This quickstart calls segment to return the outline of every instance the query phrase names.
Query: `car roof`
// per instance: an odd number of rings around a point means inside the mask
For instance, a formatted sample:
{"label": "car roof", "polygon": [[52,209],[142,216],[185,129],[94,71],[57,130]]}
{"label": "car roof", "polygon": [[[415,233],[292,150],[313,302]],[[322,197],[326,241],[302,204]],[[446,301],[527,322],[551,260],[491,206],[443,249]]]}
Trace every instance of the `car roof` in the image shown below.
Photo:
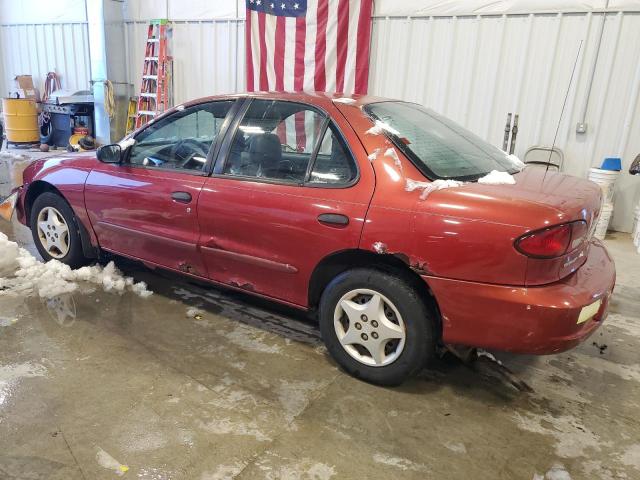
{"label": "car roof", "polygon": [[349,104],[355,106],[362,106],[371,103],[386,101],[398,101],[393,99],[368,95],[354,94],[350,95],[338,93],[314,92],[246,92],[230,94],[226,94],[204,97],[185,102],[182,106],[186,107],[210,101],[240,98],[246,97],[300,102],[313,105],[325,109],[333,103]]}

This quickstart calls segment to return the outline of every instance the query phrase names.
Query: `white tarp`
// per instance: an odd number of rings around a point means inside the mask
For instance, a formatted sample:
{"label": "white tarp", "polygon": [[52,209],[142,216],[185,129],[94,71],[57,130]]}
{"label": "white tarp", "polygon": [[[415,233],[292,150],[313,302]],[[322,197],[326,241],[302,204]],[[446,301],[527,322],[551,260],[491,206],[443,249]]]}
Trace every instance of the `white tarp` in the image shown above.
{"label": "white tarp", "polygon": [[431,16],[490,15],[542,13],[579,12],[599,11],[603,10],[612,11],[640,11],[640,0],[612,0],[608,2],[604,0],[579,1],[573,0],[507,0],[503,1],[471,0],[466,1],[440,0],[405,0],[401,2],[394,0],[375,0],[374,16]]}

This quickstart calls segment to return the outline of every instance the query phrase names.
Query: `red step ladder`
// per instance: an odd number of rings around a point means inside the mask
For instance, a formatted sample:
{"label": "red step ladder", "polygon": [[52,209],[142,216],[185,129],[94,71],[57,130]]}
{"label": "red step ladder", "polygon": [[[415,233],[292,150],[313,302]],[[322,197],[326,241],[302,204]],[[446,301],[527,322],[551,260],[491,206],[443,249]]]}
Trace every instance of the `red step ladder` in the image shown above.
{"label": "red step ladder", "polygon": [[145,49],[145,54],[140,95],[139,94],[137,106],[136,128],[140,127],[171,107],[173,102],[172,93],[172,59],[168,54],[168,36],[170,27],[167,19],[151,20],[148,29],[148,36]]}

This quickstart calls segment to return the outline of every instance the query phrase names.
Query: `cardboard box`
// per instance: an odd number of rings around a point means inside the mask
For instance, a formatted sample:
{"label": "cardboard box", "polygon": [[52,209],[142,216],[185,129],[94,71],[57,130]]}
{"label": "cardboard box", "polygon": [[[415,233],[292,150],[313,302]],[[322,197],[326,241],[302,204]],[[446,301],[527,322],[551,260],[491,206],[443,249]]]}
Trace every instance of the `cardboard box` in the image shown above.
{"label": "cardboard box", "polygon": [[38,102],[40,101],[40,96],[38,91],[35,87],[31,75],[19,75],[15,77],[16,88],[11,92],[13,97],[17,95],[21,98],[25,98],[34,100]]}

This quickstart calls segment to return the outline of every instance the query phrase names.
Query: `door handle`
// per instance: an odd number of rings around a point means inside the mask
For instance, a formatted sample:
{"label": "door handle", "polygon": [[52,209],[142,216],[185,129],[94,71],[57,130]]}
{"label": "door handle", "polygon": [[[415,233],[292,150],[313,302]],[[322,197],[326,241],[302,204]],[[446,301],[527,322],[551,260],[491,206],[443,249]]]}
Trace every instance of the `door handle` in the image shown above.
{"label": "door handle", "polygon": [[175,191],[177,192],[172,192],[171,197],[174,200],[178,202],[185,203],[190,203],[192,199],[192,197],[190,193],[182,191]]}
{"label": "door handle", "polygon": [[346,215],[331,213],[325,213],[318,216],[318,221],[323,224],[330,226],[345,226],[349,224],[349,219]]}

